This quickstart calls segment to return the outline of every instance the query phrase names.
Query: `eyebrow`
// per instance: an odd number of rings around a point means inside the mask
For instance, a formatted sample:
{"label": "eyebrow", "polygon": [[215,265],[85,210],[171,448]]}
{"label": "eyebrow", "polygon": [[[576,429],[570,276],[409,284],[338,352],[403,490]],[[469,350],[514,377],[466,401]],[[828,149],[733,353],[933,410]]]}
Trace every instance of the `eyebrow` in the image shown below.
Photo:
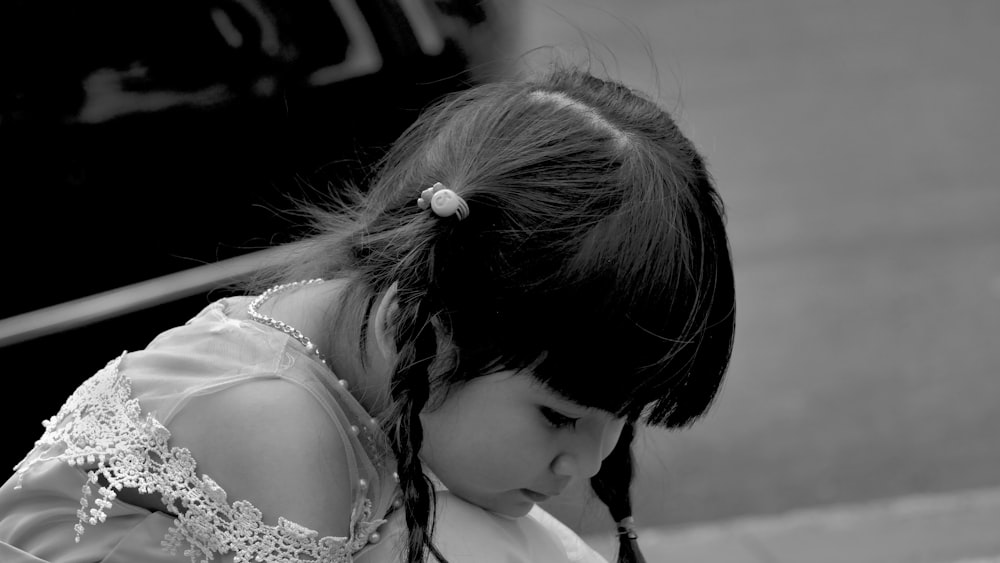
{"label": "eyebrow", "polygon": [[609,411],[586,405],[578,402],[568,397],[535,378],[532,378],[532,385],[538,389],[543,391],[561,403],[568,406],[569,409],[586,411],[586,414],[594,413],[601,414],[608,414],[614,418],[618,418],[616,414]]}

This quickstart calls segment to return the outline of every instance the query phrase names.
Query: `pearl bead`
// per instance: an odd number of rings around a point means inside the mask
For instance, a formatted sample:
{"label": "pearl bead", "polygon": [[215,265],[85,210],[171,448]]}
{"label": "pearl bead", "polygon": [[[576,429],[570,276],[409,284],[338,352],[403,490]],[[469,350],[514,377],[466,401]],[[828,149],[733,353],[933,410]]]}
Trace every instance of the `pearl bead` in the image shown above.
{"label": "pearl bead", "polygon": [[293,282],[272,287],[255,298],[248,307],[248,312],[252,320],[277,329],[301,343],[308,353],[312,354],[326,365],[326,361],[321,353],[308,337],[286,323],[275,319],[259,312],[259,307],[275,294],[289,288],[325,282],[321,277],[315,279]]}
{"label": "pearl bead", "polygon": [[348,386],[348,381],[345,379],[341,379],[338,381],[341,386],[346,389]]}
{"label": "pearl bead", "polygon": [[353,424],[350,428],[351,432],[356,435],[359,434],[360,430],[358,426],[354,425]]}
{"label": "pearl bead", "polygon": [[401,507],[402,505],[402,499],[397,498],[393,500],[392,505],[393,507],[397,509]]}
{"label": "pearl bead", "polygon": [[369,543],[370,543],[374,544],[379,542],[381,538],[379,533],[375,532],[370,535],[368,539]]}

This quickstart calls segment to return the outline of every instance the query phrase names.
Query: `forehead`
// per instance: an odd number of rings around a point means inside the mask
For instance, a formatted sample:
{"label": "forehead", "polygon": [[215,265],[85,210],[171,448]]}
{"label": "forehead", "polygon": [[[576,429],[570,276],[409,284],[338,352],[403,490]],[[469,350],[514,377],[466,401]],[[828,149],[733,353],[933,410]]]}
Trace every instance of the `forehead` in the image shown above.
{"label": "forehead", "polygon": [[551,406],[556,406],[582,414],[587,413],[610,415],[608,412],[579,403],[569,398],[548,386],[542,381],[532,375],[530,368],[520,370],[504,370],[478,379],[488,378],[492,379],[489,392],[498,392],[508,397],[539,401]]}

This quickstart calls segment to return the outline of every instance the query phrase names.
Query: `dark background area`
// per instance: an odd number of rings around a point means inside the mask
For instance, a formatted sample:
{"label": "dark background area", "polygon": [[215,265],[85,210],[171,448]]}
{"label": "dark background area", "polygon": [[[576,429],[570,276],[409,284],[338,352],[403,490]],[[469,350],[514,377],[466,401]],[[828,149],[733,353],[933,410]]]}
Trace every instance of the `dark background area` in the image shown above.
{"label": "dark background area", "polygon": [[[362,181],[371,164],[427,104],[446,93],[487,78],[468,37],[500,37],[488,11],[478,2],[427,2],[416,16],[399,2],[297,0],[293,2],[158,2],[8,3],[0,28],[0,60],[4,74],[0,88],[0,188],[3,194],[4,275],[0,319],[250,252],[289,239],[295,226],[277,212],[316,189],[333,189],[342,181]],[[12,468],[42,432],[41,421],[53,415],[74,387],[124,350],[142,349],[158,332],[185,321],[225,292],[221,288],[85,326],[0,347],[7,384],[1,425],[9,430],[0,464]]]}

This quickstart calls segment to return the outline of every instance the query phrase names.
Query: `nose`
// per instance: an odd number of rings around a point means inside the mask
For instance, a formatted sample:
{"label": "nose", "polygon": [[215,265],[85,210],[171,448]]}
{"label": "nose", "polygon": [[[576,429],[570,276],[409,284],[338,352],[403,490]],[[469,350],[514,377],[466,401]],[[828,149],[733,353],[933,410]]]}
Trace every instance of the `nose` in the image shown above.
{"label": "nose", "polygon": [[601,457],[592,452],[583,452],[577,453],[567,452],[563,452],[556,457],[552,466],[553,472],[560,477],[564,477],[568,479],[574,479],[581,478],[588,479],[596,475],[600,468],[601,464]]}
{"label": "nose", "polygon": [[624,423],[615,422],[590,432],[581,432],[566,444],[565,448],[561,450],[552,462],[552,471],[560,477],[589,479],[598,473],[604,458],[609,455],[620,436]]}

